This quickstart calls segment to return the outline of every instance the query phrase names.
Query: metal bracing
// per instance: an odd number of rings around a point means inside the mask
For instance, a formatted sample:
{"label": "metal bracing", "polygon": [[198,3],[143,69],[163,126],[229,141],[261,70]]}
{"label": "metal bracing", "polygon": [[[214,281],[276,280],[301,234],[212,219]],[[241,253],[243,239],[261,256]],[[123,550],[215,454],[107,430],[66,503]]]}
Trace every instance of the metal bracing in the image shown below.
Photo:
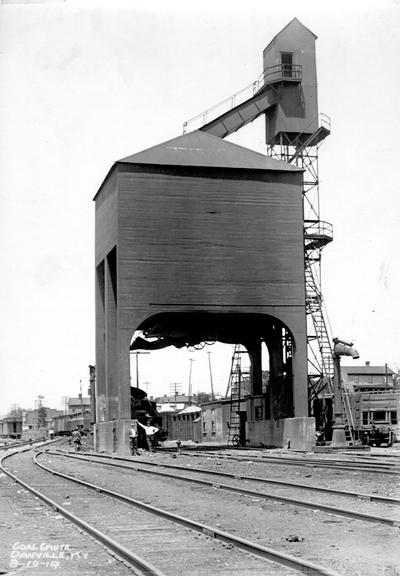
{"label": "metal bracing", "polygon": [[240,417],[241,391],[243,377],[248,376],[248,372],[244,373],[242,369],[242,354],[247,354],[247,351],[239,344],[234,346],[232,358],[231,370],[228,385],[226,392],[226,397],[230,397],[230,410],[229,431],[227,444],[237,446],[240,444]]}
{"label": "metal bracing", "polygon": [[327,116],[321,115],[315,132],[295,135],[280,133],[278,144],[268,145],[267,151],[270,156],[286,162],[293,163],[304,169],[304,183],[303,187],[304,209],[304,230],[306,302],[307,324],[309,392],[310,406],[315,398],[320,397],[322,393],[331,395],[333,391],[332,337],[324,305],[321,287],[321,257],[322,249],[333,239],[332,226],[328,223],[320,220],[320,210],[318,160],[318,150],[321,142],[330,132],[330,122]]}

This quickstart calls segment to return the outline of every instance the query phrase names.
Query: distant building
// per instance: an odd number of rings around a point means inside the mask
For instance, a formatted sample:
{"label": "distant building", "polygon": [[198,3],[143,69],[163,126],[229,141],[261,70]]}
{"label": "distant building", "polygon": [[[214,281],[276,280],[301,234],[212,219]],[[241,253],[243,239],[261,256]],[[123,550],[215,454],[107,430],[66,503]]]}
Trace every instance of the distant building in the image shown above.
{"label": "distant building", "polygon": [[183,394],[179,394],[175,395],[163,395],[165,396],[155,398],[154,400],[156,403],[157,411],[161,413],[166,412],[178,411],[182,410],[187,406],[189,406],[192,402],[189,397]]}
{"label": "distant building", "polygon": [[168,440],[177,440],[184,441],[191,440],[195,442],[201,442],[202,438],[201,415],[202,409],[198,406],[194,405],[190,405],[177,413],[168,415]]}
{"label": "distant building", "polygon": [[[38,427],[38,420],[39,416],[38,413],[38,409],[32,409],[24,412],[23,429],[26,430],[36,430]],[[55,417],[63,414],[63,410],[52,409],[54,408],[43,407],[46,412],[45,422],[45,426],[47,429],[53,421]]]}
{"label": "distant building", "polygon": [[68,414],[75,414],[79,412],[80,414],[82,411],[82,404],[84,413],[88,410],[90,411],[91,402],[90,397],[82,397],[82,402],[80,397],[72,397],[68,399]]}
{"label": "distant building", "polygon": [[231,400],[229,399],[221,399],[208,402],[202,404],[202,442],[210,442],[227,443],[229,435],[229,428],[231,404]]}
{"label": "distant building", "polygon": [[362,366],[341,366],[341,374],[344,387],[349,392],[368,392],[387,390],[389,391],[393,389],[395,372],[386,365],[372,366],[367,362]]}

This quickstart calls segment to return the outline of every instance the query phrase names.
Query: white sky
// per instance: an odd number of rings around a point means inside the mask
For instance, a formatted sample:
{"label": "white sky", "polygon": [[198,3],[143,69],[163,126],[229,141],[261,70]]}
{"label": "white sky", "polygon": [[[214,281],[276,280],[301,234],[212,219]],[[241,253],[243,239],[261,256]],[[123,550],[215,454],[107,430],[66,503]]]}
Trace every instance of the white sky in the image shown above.
{"label": "white sky", "polygon": [[[335,241],[325,249],[323,291],[334,335],[353,340],[361,356],[360,361],[400,368],[400,261],[397,240],[400,228],[399,171],[400,66],[398,61],[400,37],[400,0],[288,1],[283,3],[263,1],[128,1],[72,0],[50,3],[14,3],[9,0],[0,7],[0,230],[1,236],[0,415],[14,403],[30,408],[39,394],[45,395],[45,404],[60,408],[60,397],[78,395],[80,378],[87,387],[88,365],[94,363],[94,205],[92,199],[113,161],[179,135],[184,121],[252,82],[262,71],[262,49],[295,15],[318,36],[317,47],[320,110],[332,117],[332,134],[320,148],[321,217],[333,223]],[[140,381],[149,383],[149,394],[168,394],[170,382],[181,382],[186,392],[189,375],[189,357],[194,359],[192,374],[193,390],[210,390],[207,352],[180,352],[140,356]],[[231,347],[210,347],[215,391],[225,392],[230,368]],[[262,122],[234,136],[231,140],[264,152]]]}

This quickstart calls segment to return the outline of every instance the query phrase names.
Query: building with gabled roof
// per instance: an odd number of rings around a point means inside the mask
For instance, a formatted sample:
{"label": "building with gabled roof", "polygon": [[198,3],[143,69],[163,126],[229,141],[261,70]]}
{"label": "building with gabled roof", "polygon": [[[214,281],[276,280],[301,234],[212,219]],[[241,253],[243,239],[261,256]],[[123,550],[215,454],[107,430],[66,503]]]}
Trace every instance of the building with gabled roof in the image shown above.
{"label": "building with gabled roof", "polygon": [[386,390],[390,391],[393,387],[393,377],[395,373],[391,368],[386,365],[372,365],[372,367],[368,361],[362,366],[353,365],[351,366],[341,366],[341,373],[343,382],[346,389],[350,392],[382,390]]}
{"label": "building with gabled roof", "polygon": [[261,345],[267,343],[273,365],[270,374],[273,413],[268,423],[255,423],[263,429],[261,436],[266,443],[280,445],[282,432],[278,420],[295,416],[307,416],[307,385],[302,176],[302,169],[271,158],[200,131],[194,131],[120,160],[111,169],[96,195],[96,404],[97,450],[112,451],[116,434],[117,450],[128,453],[127,434],[130,424],[129,386],[130,380],[129,350],[155,351],[168,346],[195,346],[207,341],[245,344],[251,357],[253,394],[262,394]]}

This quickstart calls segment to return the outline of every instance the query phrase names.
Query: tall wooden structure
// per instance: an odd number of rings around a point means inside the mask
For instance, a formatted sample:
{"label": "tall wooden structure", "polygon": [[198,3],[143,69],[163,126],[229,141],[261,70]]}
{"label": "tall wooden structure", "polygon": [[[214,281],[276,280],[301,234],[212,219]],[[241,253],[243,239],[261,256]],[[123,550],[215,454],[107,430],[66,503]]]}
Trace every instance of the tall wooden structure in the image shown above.
{"label": "tall wooden structure", "polygon": [[96,443],[99,450],[127,452],[130,411],[130,350],[155,350],[171,345],[179,347],[214,341],[245,345],[250,354],[254,394],[261,394],[261,343],[265,342],[269,350],[271,365],[271,401],[273,408],[272,428],[286,417],[307,415],[306,330],[302,190],[302,170],[200,131],[194,131],[119,161],[111,169],[95,198],[96,208]]}

